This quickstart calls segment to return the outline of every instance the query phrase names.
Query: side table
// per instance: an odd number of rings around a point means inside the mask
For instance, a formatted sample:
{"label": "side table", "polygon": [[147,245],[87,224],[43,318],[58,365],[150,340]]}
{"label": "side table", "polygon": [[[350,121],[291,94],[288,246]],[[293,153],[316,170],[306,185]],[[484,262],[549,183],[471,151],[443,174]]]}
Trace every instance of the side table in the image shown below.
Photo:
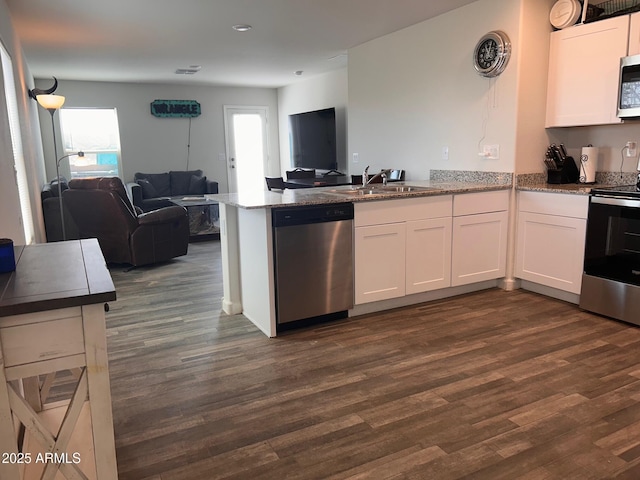
{"label": "side table", "polygon": [[[115,289],[96,239],[89,239],[16,247],[16,272],[0,274],[0,456],[0,476],[3,480],[52,479],[60,472],[64,478],[117,480],[117,472],[106,344],[105,302],[116,300]],[[56,371],[71,370],[79,380],[70,399],[62,402],[47,402],[47,396]]]}

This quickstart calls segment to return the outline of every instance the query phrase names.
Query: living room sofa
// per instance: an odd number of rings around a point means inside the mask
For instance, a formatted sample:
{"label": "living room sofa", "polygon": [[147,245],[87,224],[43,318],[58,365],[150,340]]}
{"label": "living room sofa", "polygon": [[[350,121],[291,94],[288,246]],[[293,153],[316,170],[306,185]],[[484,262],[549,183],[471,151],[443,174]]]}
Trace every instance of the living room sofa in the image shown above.
{"label": "living room sofa", "polygon": [[192,196],[198,196],[218,193],[218,182],[207,179],[203,174],[202,170],[193,170],[189,171],[172,171],[161,173],[135,173],[134,181],[127,184],[128,193],[134,205],[146,212],[173,205],[169,197]]}

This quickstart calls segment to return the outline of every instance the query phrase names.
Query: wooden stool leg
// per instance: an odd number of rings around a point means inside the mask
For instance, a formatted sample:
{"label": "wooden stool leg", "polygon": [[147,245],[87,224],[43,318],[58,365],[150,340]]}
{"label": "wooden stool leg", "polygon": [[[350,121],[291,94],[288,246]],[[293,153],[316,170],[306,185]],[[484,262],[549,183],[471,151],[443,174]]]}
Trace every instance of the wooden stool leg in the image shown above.
{"label": "wooden stool leg", "polygon": [[[0,346],[0,432],[11,432],[10,436],[5,434],[0,435],[0,454],[17,454],[17,440],[14,428],[14,424],[9,399],[8,386],[4,370],[4,361],[1,344]],[[19,480],[20,476],[19,465],[16,463],[2,463],[0,458],[0,477],[4,480]]]}
{"label": "wooden stool leg", "polygon": [[43,400],[41,398],[40,392],[39,377],[37,376],[22,379],[23,388],[24,392],[24,397],[31,407],[37,412],[41,412]]}
{"label": "wooden stool leg", "polygon": [[94,440],[96,471],[98,480],[109,480],[117,478],[117,470],[111,401],[106,342],[106,330],[103,306],[102,304],[83,306],[83,323],[85,339],[85,348],[90,407]]}

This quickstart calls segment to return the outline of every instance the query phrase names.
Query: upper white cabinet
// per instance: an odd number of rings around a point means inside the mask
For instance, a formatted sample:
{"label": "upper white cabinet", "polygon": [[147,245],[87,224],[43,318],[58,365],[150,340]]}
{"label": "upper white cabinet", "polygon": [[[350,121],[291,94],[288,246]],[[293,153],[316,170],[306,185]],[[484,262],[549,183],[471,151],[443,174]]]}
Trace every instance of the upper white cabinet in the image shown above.
{"label": "upper white cabinet", "polygon": [[517,248],[515,270],[516,277],[553,288],[576,294],[580,293],[583,264],[587,214],[589,197],[581,195],[557,194],[537,192],[518,192],[518,206]]}
{"label": "upper white cabinet", "polygon": [[496,191],[459,195],[454,196],[453,220],[452,269],[452,275],[451,286],[457,286],[505,277],[506,264],[508,223],[509,190]]}
{"label": "upper white cabinet", "polygon": [[[568,28],[551,33],[549,63],[546,118],[545,127],[562,127],[621,123],[617,115],[617,99],[620,58],[626,56],[630,51],[640,50],[640,27],[636,26],[640,19],[635,13],[633,16],[626,15]],[[630,41],[630,17],[633,21],[632,36]]]}
{"label": "upper white cabinet", "polygon": [[635,55],[640,54],[640,12],[630,15],[630,27],[629,36],[628,55]]}

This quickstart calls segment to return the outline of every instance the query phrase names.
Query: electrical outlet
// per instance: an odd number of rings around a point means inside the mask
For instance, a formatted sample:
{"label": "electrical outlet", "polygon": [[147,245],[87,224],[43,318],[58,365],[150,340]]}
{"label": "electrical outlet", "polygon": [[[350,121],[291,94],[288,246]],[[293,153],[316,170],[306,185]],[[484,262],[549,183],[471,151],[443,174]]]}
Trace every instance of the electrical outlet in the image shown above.
{"label": "electrical outlet", "polygon": [[449,147],[447,146],[443,146],[442,149],[441,156],[442,160],[449,160]]}
{"label": "electrical outlet", "polygon": [[352,159],[353,163],[359,163],[359,153],[353,153],[352,155]]}
{"label": "electrical outlet", "polygon": [[625,146],[626,156],[629,157],[635,157],[637,154],[637,143],[633,141],[628,141]]}
{"label": "electrical outlet", "polygon": [[499,159],[499,145],[483,145],[483,151],[481,155],[483,157],[487,159]]}

